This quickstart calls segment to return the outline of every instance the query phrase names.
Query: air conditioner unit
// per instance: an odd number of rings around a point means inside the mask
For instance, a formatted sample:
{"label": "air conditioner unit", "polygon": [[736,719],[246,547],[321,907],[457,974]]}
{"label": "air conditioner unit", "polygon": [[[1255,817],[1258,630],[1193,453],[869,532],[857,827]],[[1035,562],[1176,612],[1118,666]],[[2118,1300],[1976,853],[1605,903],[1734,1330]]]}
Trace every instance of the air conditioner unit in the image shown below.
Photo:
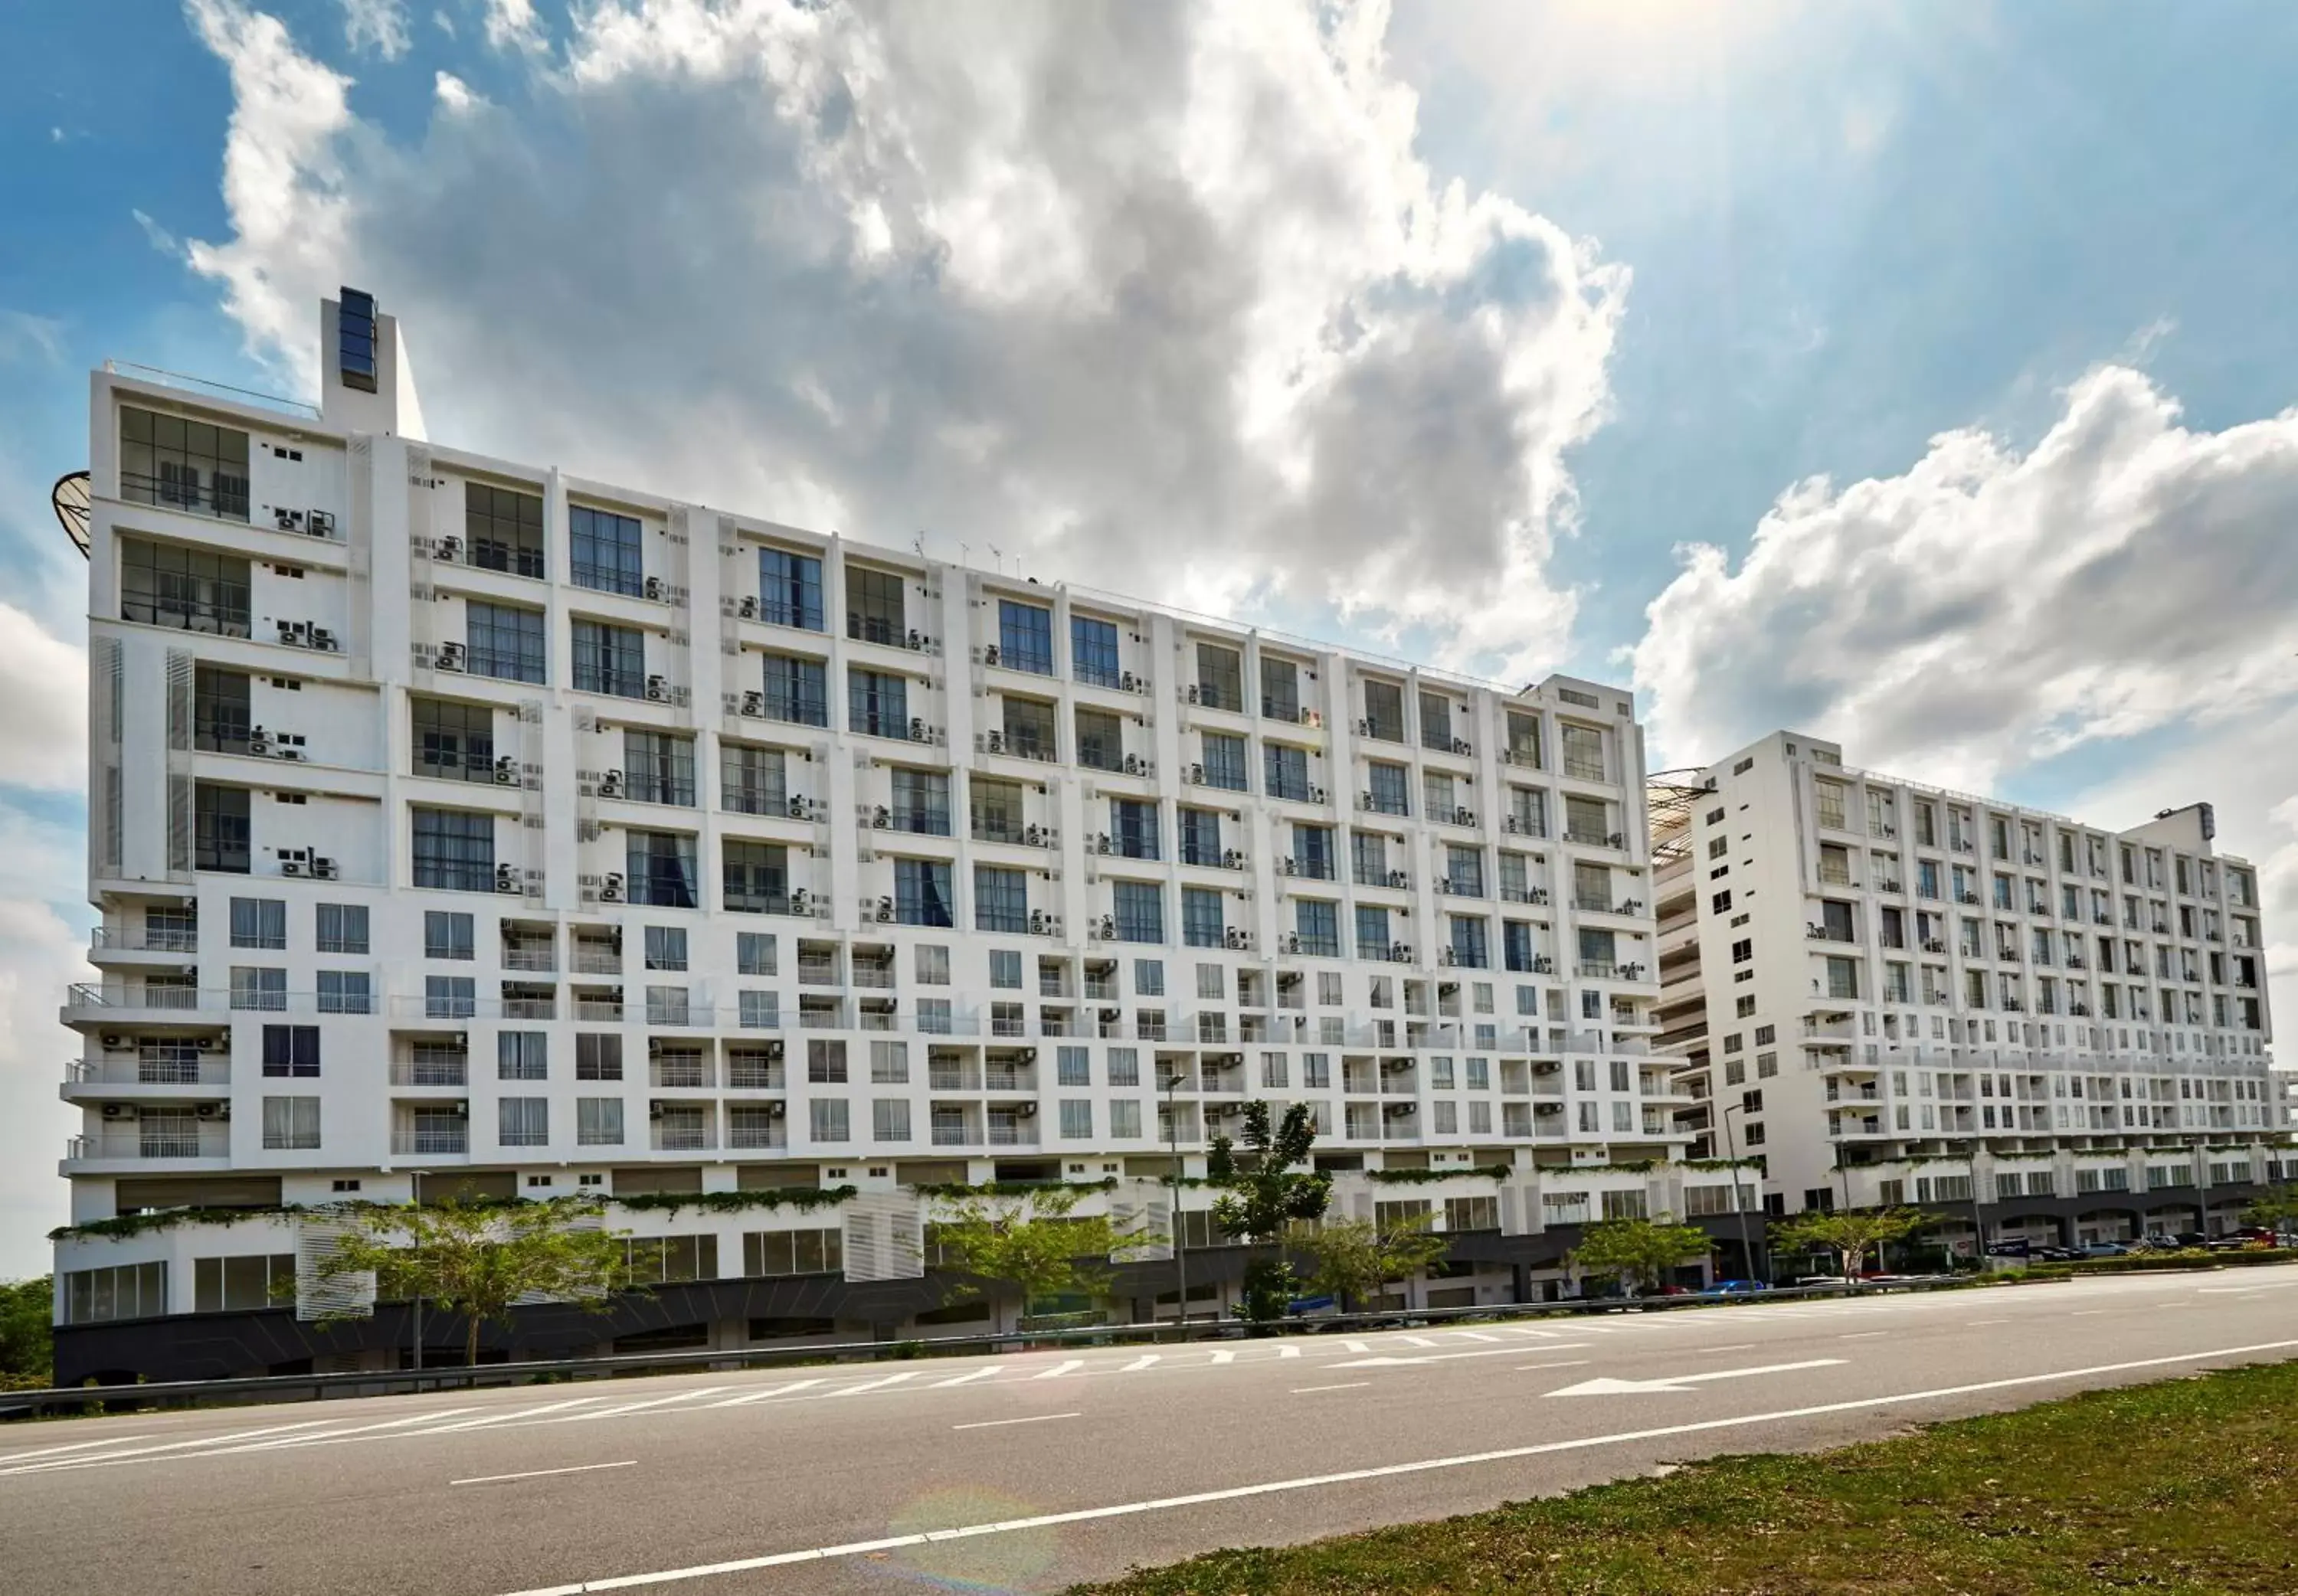
{"label": "air conditioner unit", "polygon": [[756,596],[742,596],[736,604],[736,612],[741,619],[757,619],[759,615],[759,601]]}
{"label": "air conditioner unit", "polygon": [[520,889],[517,872],[515,867],[508,864],[501,864],[497,866],[495,873],[495,890],[499,893],[516,893]]}
{"label": "air conditioner unit", "polygon": [[874,919],[880,923],[889,923],[894,920],[895,913],[894,900],[889,897],[880,897],[876,901],[874,910]]}
{"label": "air conditioner unit", "polygon": [[1322,728],[1323,719],[1321,712],[1312,709],[1302,711],[1301,720],[1302,724],[1311,728]]}
{"label": "air conditioner unit", "polygon": [[1034,847],[1046,846],[1050,834],[1046,828],[1034,823],[1024,828],[1022,834],[1022,840],[1026,845]]}
{"label": "air conditioner unit", "polygon": [[1004,737],[1001,731],[992,730],[983,733],[983,746],[988,752],[996,754],[1004,752]]}
{"label": "air conditioner unit", "polygon": [[1000,663],[1000,646],[994,644],[984,645],[981,651],[982,660],[986,666],[996,666]]}
{"label": "air conditioner unit", "polygon": [[314,855],[310,860],[311,873],[314,878],[321,880],[332,880],[337,877],[337,864],[334,858]]}
{"label": "air conditioner unit", "polygon": [[643,579],[642,592],[644,598],[652,601],[662,601],[665,591],[664,585],[659,578],[649,576]]}
{"label": "air conditioner unit", "polygon": [[442,561],[451,563],[460,559],[465,546],[461,537],[448,534],[437,540],[434,551],[436,558]]}
{"label": "air conditioner unit", "polygon": [[306,519],[302,512],[285,508],[280,508],[275,510],[275,522],[277,529],[285,532],[303,532]]}
{"label": "air conditioner unit", "polygon": [[1225,928],[1224,945],[1230,949],[1242,949],[1247,947],[1250,942],[1250,933],[1240,928]]}
{"label": "air conditioner unit", "polygon": [[597,783],[597,796],[603,798],[621,798],[624,792],[624,774],[620,769],[613,769],[602,773]]}
{"label": "air conditioner unit", "polygon": [[308,624],[278,619],[276,623],[278,642],[290,646],[309,646],[306,634]]}
{"label": "air conditioner unit", "polygon": [[670,697],[670,688],[665,676],[657,674],[649,676],[646,682],[645,696],[649,701],[667,702]]}
{"label": "air conditioner unit", "polygon": [[1098,934],[1105,939],[1114,938],[1115,930],[1113,916],[1110,915],[1100,916],[1097,925]]}
{"label": "air conditioner unit", "polygon": [[1038,935],[1050,935],[1057,923],[1046,911],[1034,910],[1029,913],[1028,923],[1031,933]]}
{"label": "air conditioner unit", "polygon": [[211,1036],[203,1036],[196,1040],[195,1046],[199,1052],[212,1052],[221,1044],[219,1038]]}
{"label": "air conditioner unit", "polygon": [[790,913],[796,915],[802,915],[810,913],[810,894],[807,889],[800,889],[792,891],[789,897]]}
{"label": "air conditioner unit", "polygon": [[1222,859],[1224,868],[1236,870],[1244,868],[1245,862],[1245,856],[1239,850],[1232,848],[1225,851]]}
{"label": "air conditioner unit", "polygon": [[329,630],[311,624],[308,629],[309,646],[320,651],[338,651],[339,647],[337,641]]}
{"label": "air conditioner unit", "polygon": [[117,1120],[136,1117],[133,1105],[115,1103],[109,1103],[102,1105],[102,1117],[106,1120]]}
{"label": "air conditioner unit", "polygon": [[1023,1120],[1034,1118],[1037,1111],[1036,1104],[1018,1104],[1012,1111],[1015,1118]]}
{"label": "air conditioner unit", "polygon": [[305,859],[282,854],[280,866],[282,875],[292,877],[301,877],[306,873],[308,866]]}
{"label": "air conditioner unit", "polygon": [[1283,949],[1285,953],[1297,955],[1301,950],[1301,939],[1297,934],[1286,933],[1283,939]]}
{"label": "air conditioner unit", "polygon": [[608,872],[600,885],[599,897],[601,902],[613,903],[624,902],[624,878],[620,872]]}
{"label": "air conditioner unit", "polygon": [[1465,826],[1473,826],[1476,823],[1476,816],[1473,811],[1465,807],[1457,807],[1453,816],[1455,823]]}
{"label": "air conditioner unit", "polygon": [[335,517],[332,512],[313,509],[308,514],[308,529],[311,535],[326,537],[333,535],[335,529]]}
{"label": "air conditioner unit", "polygon": [[1319,786],[1311,786],[1310,790],[1310,800],[1312,804],[1322,805],[1328,802],[1327,790]]}
{"label": "air conditioner unit", "polygon": [[202,1120],[213,1120],[219,1118],[227,1105],[215,1103],[203,1103],[197,1105],[194,1111],[196,1118]]}
{"label": "air conditioner unit", "polygon": [[517,785],[518,779],[518,768],[517,760],[509,756],[497,757],[493,768],[494,781],[500,785]]}
{"label": "air conditioner unit", "polygon": [[1407,872],[1398,870],[1388,872],[1388,885],[1393,889],[1405,889],[1409,884],[1409,877]]}
{"label": "air conditioner unit", "polygon": [[467,669],[467,655],[466,645],[460,642],[450,641],[439,645],[433,664],[435,670],[461,673]]}
{"label": "air conditioner unit", "polygon": [[99,1038],[102,1045],[107,1048],[117,1048],[124,1046],[128,1039],[122,1033],[103,1033]]}
{"label": "air conditioner unit", "polygon": [[1392,944],[1390,950],[1390,962],[1400,963],[1408,962],[1411,956],[1410,946],[1399,942]]}
{"label": "air conditioner unit", "polygon": [[745,690],[740,696],[739,714],[744,716],[754,718],[763,717],[765,711],[765,696],[762,690]]}
{"label": "air conditioner unit", "polygon": [[1198,684],[1192,683],[1186,687],[1186,700],[1194,706],[1202,702],[1202,690]]}
{"label": "air conditioner unit", "polygon": [[1193,784],[1203,784],[1204,780],[1204,768],[1202,763],[1192,763],[1188,768],[1188,781]]}
{"label": "air conditioner unit", "polygon": [[788,810],[789,818],[799,820],[810,820],[813,816],[813,806],[811,798],[801,795],[793,795],[789,798]]}
{"label": "air conditioner unit", "polygon": [[1128,754],[1123,762],[1125,773],[1137,776],[1144,774],[1145,771],[1145,762],[1137,754]]}
{"label": "air conditioner unit", "polygon": [[1144,690],[1145,682],[1132,672],[1125,672],[1120,674],[1119,686],[1122,691],[1139,691]]}
{"label": "air conditioner unit", "polygon": [[785,1044],[780,1040],[771,1040],[765,1044],[765,1054],[769,1061],[780,1061],[785,1056]]}
{"label": "air conditioner unit", "polygon": [[1037,1049],[1030,1047],[1024,1047],[1017,1051],[1016,1056],[1017,1062],[1022,1064],[1034,1064],[1037,1056]]}
{"label": "air conditioner unit", "polygon": [[1452,751],[1457,755],[1466,757],[1472,753],[1471,744],[1466,740],[1455,738],[1452,743]]}

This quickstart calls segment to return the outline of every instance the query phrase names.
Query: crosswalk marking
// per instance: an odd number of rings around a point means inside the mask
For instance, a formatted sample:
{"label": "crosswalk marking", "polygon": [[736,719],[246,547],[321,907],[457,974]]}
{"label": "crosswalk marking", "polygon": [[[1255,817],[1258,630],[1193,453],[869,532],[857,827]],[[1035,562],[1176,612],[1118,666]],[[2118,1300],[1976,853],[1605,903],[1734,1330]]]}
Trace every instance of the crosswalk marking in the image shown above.
{"label": "crosswalk marking", "polygon": [[1342,1344],[1344,1350],[1353,1354],[1364,1354],[1370,1351],[1368,1343],[1361,1339],[1343,1338]]}
{"label": "crosswalk marking", "polygon": [[726,1408],[756,1403],[777,1396],[820,1385],[825,1382],[820,1378],[811,1378],[748,1393],[709,1404],[713,1408]]}
{"label": "crosswalk marking", "polygon": [[1455,1333],[1459,1338],[1487,1343],[1493,1343],[1500,1340],[1498,1336],[1468,1330],[1462,1330]]}
{"label": "crosswalk marking", "polygon": [[903,1371],[828,1393],[831,1397],[847,1396],[879,1389],[918,1378],[918,1371]]}
{"label": "crosswalk marking", "polygon": [[1054,1367],[1037,1372],[1032,1377],[1037,1379],[1046,1379],[1062,1377],[1085,1367],[1085,1360],[1067,1360]]}
{"label": "crosswalk marking", "polygon": [[605,1401],[602,1396],[584,1396],[507,1412],[484,1416],[442,1426],[430,1434],[456,1433],[524,1418],[557,1412],[580,1406],[594,1404]]}
{"label": "crosswalk marking", "polygon": [[962,1385],[990,1377],[1001,1372],[1004,1365],[990,1365],[949,1378],[935,1382],[930,1389],[940,1389]]}
{"label": "crosswalk marking", "polygon": [[1218,1349],[1211,1352],[1210,1362],[1215,1365],[1220,1365],[1234,1362],[1237,1355],[1235,1349]]}
{"label": "crosswalk marking", "polygon": [[683,1402],[695,1401],[715,1394],[732,1388],[724,1386],[711,1386],[679,1392],[646,1400],[576,1413],[566,1414],[544,1422],[576,1422],[628,1414]]}
{"label": "crosswalk marking", "polygon": [[259,1441],[222,1448],[219,1451],[204,1455],[221,1455],[287,1449],[335,1440],[343,1437],[432,1423],[472,1411],[467,1408],[454,1408],[331,1431],[318,1435],[298,1435]]}
{"label": "crosswalk marking", "polygon": [[1290,1358],[1297,1358],[1301,1356],[1301,1349],[1296,1345],[1287,1344],[1277,1346],[1277,1355],[1280,1359]]}

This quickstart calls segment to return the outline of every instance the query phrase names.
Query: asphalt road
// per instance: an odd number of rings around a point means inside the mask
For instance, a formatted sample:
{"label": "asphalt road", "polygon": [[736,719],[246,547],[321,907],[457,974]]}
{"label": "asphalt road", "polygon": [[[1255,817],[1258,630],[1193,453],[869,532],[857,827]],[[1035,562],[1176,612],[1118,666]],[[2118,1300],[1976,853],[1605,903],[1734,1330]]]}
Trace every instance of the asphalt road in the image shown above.
{"label": "asphalt road", "polygon": [[929,1588],[1038,1592],[1225,1545],[1277,1542],[1468,1510],[1720,1452],[1820,1447],[1885,1434],[1916,1421],[2021,1405],[2073,1391],[2298,1355],[2298,1266],[1831,1302],[1754,1305],[1413,1332],[687,1376],[0,1427],[0,1558],[12,1589],[32,1592],[525,1596],[596,1590],[877,1595]]}

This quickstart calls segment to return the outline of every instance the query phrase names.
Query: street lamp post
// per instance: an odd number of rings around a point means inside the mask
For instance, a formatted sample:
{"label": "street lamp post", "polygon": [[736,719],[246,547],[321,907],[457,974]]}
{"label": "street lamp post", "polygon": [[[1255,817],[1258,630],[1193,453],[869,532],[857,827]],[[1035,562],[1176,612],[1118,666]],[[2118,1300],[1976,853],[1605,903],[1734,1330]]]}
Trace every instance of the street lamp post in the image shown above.
{"label": "street lamp post", "polygon": [[1734,1209],[1743,1252],[1743,1262],[1753,1278],[1762,1279],[1762,1273],[1757,1270],[1748,1224],[1747,1212],[1740,1194],[1739,1163],[1730,1115],[1736,1111],[1745,1111],[1745,1101],[1743,1097],[1740,1102],[1719,1104],[1726,1141],[1727,1159],[1731,1166]]}
{"label": "street lamp post", "polygon": [[1178,1141],[1178,1121],[1174,1096],[1185,1078],[1177,1071],[1162,1081],[1166,1100],[1169,1142],[1172,1162],[1172,1194],[1170,1221],[1177,1279],[1177,1315],[1182,1336],[1186,1339],[1188,1317],[1184,1228],[1182,1219],[1183,1164]]}

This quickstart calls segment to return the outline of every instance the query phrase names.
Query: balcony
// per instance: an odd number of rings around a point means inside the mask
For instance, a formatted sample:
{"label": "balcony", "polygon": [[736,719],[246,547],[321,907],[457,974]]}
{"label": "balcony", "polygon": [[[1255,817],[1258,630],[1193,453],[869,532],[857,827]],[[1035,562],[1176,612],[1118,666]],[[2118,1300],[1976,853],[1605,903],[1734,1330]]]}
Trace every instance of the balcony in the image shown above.
{"label": "balcony", "polygon": [[698,1121],[665,1120],[653,1122],[650,1130],[650,1145],[653,1150],[679,1152],[710,1150],[717,1145],[715,1134],[709,1124]]}
{"label": "balcony", "polygon": [[1409,872],[1401,870],[1386,870],[1359,864],[1352,869],[1352,879],[1357,886],[1384,888],[1399,890],[1409,889],[1410,882]]}
{"label": "balcony", "polygon": [[[187,1058],[169,1058],[110,1055],[91,1059],[73,1059],[67,1062],[66,1079],[69,1086],[228,1086],[231,1077],[231,1063],[227,1055],[219,1053]],[[86,1095],[70,1091],[66,1095],[76,1098]]]}
{"label": "balcony", "polygon": [[91,955],[109,953],[196,954],[199,940],[197,926],[170,927],[117,928],[96,926],[91,932]]}
{"label": "balcony", "polygon": [[[219,1019],[236,1006],[286,1008],[286,993],[241,994],[245,1002],[235,1004],[232,991],[150,983],[104,986],[95,983],[76,983],[68,988],[62,1021],[66,1025],[174,1020],[188,1013],[210,1013]],[[310,995],[301,995],[308,1007]]]}
{"label": "balcony", "polygon": [[[507,970],[531,972],[555,972],[557,969],[556,948],[550,944],[532,945],[517,945],[505,944],[502,952],[502,967]],[[618,955],[612,968],[619,972],[620,963]]]}
{"label": "balcony", "polygon": [[389,1083],[394,1086],[430,1087],[462,1087],[467,1084],[468,1071],[467,1059],[428,1059],[398,1058],[392,1061],[389,1069]]}
{"label": "balcony", "polygon": [[394,1129],[392,1138],[392,1152],[398,1156],[436,1156],[466,1155],[468,1151],[467,1125],[459,1124],[451,1129]]}
{"label": "balcony", "polygon": [[181,1126],[171,1121],[164,1126],[112,1129],[70,1138],[65,1157],[72,1161],[122,1161],[152,1162],[226,1158],[229,1153],[229,1126],[218,1121]]}

